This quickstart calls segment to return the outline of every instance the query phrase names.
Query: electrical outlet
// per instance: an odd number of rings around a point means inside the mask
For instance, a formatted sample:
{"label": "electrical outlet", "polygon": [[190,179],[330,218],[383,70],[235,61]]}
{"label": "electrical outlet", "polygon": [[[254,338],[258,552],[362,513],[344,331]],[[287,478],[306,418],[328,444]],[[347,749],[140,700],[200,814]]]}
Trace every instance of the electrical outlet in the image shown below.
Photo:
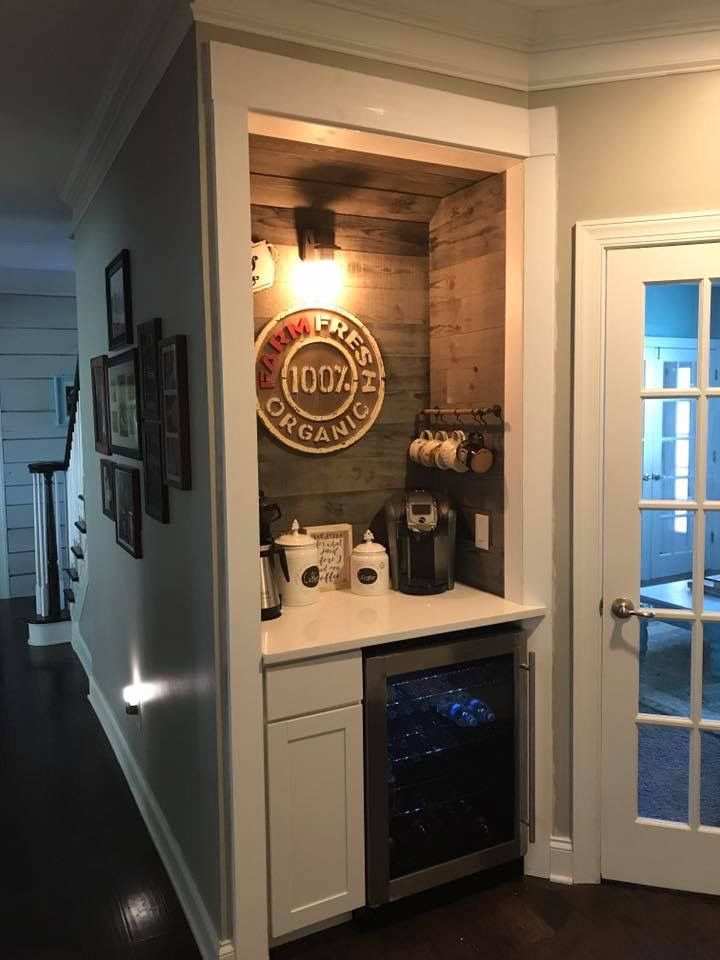
{"label": "electrical outlet", "polygon": [[475,513],[475,548],[487,551],[490,549],[490,544],[489,515],[485,514]]}

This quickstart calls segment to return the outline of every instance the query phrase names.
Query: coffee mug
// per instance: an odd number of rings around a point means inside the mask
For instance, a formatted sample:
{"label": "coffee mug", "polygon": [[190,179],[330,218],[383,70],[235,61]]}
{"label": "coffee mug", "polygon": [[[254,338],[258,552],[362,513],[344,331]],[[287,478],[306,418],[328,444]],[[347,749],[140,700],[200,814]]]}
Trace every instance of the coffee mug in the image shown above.
{"label": "coffee mug", "polygon": [[455,430],[450,436],[445,439],[436,453],[436,465],[441,469],[445,470],[452,469],[458,472],[465,472],[467,467],[459,463],[457,457],[457,450],[459,445],[465,438],[464,432],[460,430]]}
{"label": "coffee mug", "polygon": [[408,454],[411,460],[416,463],[421,463],[420,454],[427,441],[435,439],[431,430],[424,430],[420,433],[419,437],[412,441],[409,447]]}
{"label": "coffee mug", "polygon": [[484,438],[481,434],[471,433],[469,437],[461,442],[457,449],[457,460],[465,469],[477,474],[485,473],[491,468],[494,462],[494,455],[492,451],[485,447]]}
{"label": "coffee mug", "polygon": [[432,467],[436,466],[435,456],[437,451],[444,441],[436,436],[426,441],[419,453],[419,462],[426,467]]}

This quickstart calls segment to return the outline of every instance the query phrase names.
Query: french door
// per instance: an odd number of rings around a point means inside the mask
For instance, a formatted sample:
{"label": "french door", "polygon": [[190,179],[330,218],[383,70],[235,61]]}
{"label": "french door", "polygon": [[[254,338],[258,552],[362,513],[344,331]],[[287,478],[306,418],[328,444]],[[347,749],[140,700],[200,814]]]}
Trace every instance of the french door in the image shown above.
{"label": "french door", "polygon": [[718,348],[720,340],[720,242],[609,251],[607,264],[606,383],[604,455],[602,793],[602,874],[605,878],[720,894],[720,522],[720,383],[718,379]]}

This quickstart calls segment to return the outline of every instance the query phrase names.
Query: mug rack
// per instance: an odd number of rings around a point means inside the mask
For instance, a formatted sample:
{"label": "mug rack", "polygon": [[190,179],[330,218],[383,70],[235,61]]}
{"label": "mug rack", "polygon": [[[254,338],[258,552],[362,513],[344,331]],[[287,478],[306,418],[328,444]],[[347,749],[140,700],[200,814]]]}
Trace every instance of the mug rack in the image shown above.
{"label": "mug rack", "polygon": [[[425,408],[418,412],[416,419],[417,423],[434,420],[436,424],[453,422],[461,425],[466,424],[464,418],[470,418],[477,424],[484,428],[491,426],[497,426],[503,422],[501,405],[497,404],[492,406],[478,407],[442,407],[438,406]],[[488,423],[487,417],[494,418],[495,423]]]}

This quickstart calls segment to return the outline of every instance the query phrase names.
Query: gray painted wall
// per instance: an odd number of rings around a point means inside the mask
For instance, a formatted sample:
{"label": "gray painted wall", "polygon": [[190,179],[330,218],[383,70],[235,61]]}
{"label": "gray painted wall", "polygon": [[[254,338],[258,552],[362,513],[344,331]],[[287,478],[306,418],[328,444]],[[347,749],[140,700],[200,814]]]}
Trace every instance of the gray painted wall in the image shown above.
{"label": "gray painted wall", "polygon": [[[66,426],[58,424],[55,396],[55,377],[74,378],[77,350],[76,310],[74,297],[5,293],[0,293],[0,437],[2,441],[2,455],[0,459],[0,481],[4,488],[6,527],[0,531],[0,551],[7,551],[10,597],[33,596],[35,591],[35,572],[32,485],[27,466],[32,461],[61,459],[64,454]],[[61,489],[60,516],[64,517],[64,494]],[[67,562],[66,550],[61,560],[64,566]]]}
{"label": "gray painted wall", "polygon": [[[115,543],[115,525],[100,512],[100,467],[91,429],[84,431],[85,498],[88,531],[89,585],[80,632],[92,653],[95,679],[113,711],[133,755],[146,778],[177,841],[218,933],[222,935],[219,791],[211,551],[208,411],[201,241],[200,186],[195,46],[192,33],[185,41],[137,123],[76,230],[76,257],[82,417],[86,425],[93,422],[89,387],[90,357],[108,352],[103,268],[124,246],[130,250],[135,323],[161,316],[164,334],[186,334],[188,350],[193,488],[189,491],[170,490],[170,523],[164,526],[142,513],[143,559],[134,559]],[[121,688],[135,679],[158,685],[156,696],[143,704],[140,719],[125,714]]]}

